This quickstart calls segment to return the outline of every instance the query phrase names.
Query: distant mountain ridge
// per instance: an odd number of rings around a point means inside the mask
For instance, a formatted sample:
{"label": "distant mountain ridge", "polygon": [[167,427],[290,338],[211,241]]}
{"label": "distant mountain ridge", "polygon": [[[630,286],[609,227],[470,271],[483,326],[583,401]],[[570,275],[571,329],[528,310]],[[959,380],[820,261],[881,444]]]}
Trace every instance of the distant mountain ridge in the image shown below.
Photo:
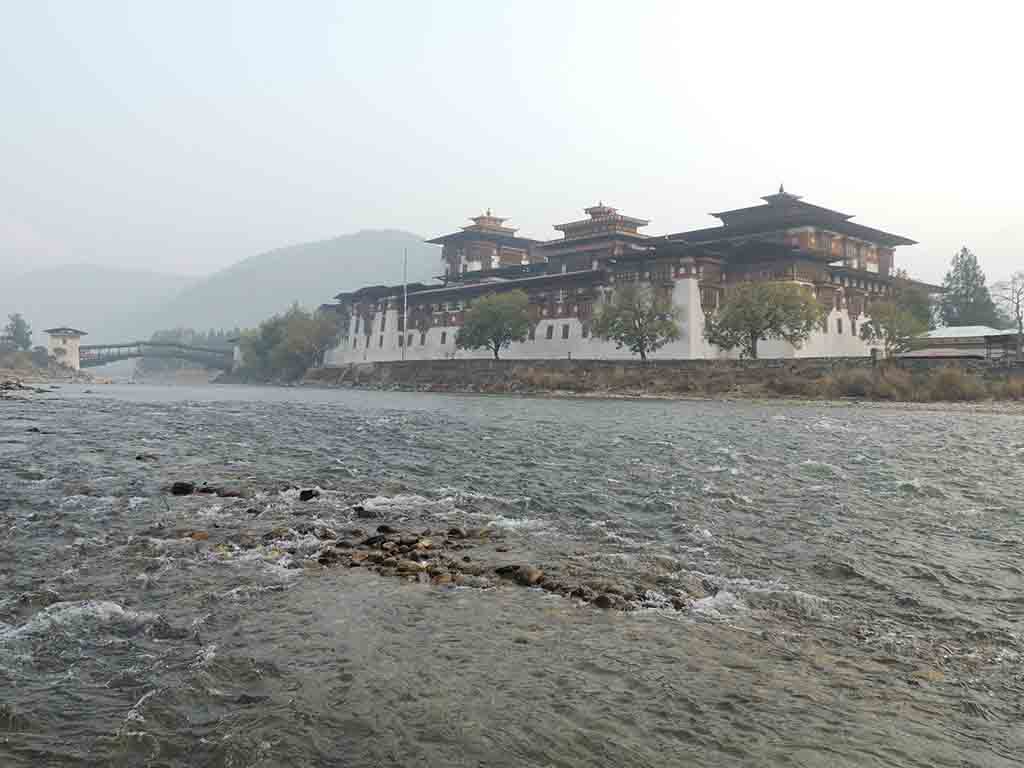
{"label": "distant mountain ridge", "polygon": [[168,327],[183,325],[201,329],[212,328],[251,327],[272,314],[283,311],[295,302],[310,308],[332,302],[335,295],[368,284],[401,282],[403,254],[408,253],[408,280],[429,281],[440,269],[440,249],[426,244],[418,235],[398,230],[365,230],[336,238],[284,247],[245,259],[184,289],[160,308],[158,320]]}
{"label": "distant mountain ridge", "polygon": [[426,244],[420,236],[400,230],[365,230],[331,239],[292,245],[257,254],[210,275],[198,278],[88,265],[78,265],[40,269],[10,277],[0,277],[0,310],[4,316],[15,311],[24,314],[34,328],[34,343],[45,344],[44,328],[69,324],[90,332],[86,342],[107,343],[147,338],[157,330],[186,326],[200,330],[252,327],[296,302],[309,308],[332,302],[335,294],[371,284],[401,283],[403,254],[408,253],[408,280],[427,282],[440,271],[440,248]]}
{"label": "distant mountain ridge", "polygon": [[33,344],[46,345],[44,329],[64,325],[81,328],[90,334],[86,342],[130,341],[140,337],[139,316],[193,284],[197,278],[141,270],[77,264],[36,269],[0,279],[0,308],[5,322],[8,314],[20,311],[33,327]]}

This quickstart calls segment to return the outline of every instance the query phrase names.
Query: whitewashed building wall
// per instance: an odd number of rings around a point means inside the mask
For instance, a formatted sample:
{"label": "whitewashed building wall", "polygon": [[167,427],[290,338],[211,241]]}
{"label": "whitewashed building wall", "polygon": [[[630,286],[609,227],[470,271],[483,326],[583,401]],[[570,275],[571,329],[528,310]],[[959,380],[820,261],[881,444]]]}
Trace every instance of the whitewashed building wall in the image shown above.
{"label": "whitewashed building wall", "polygon": [[[325,356],[325,365],[332,366],[361,362],[486,358],[494,356],[489,350],[459,350],[454,343],[460,326],[433,327],[424,332],[415,329],[399,334],[400,309],[390,309],[373,315],[371,335],[367,335],[361,326],[358,333],[344,339]],[[584,325],[576,318],[542,318],[536,327],[533,340],[513,343],[500,354],[505,359],[635,359],[635,355],[627,348],[617,349],[614,342],[602,340],[593,336],[583,337]],[[673,291],[673,302],[679,311],[680,339],[664,346],[651,356],[658,359],[726,359],[739,357],[739,350],[724,351],[708,343],[704,337],[704,314],[701,307],[698,279],[693,277],[676,280]],[[829,357],[857,357],[871,355],[871,347],[859,338],[860,325],[868,318],[861,316],[856,324],[857,335],[851,332],[851,324],[847,311],[832,309],[828,319],[828,332],[817,330],[799,350],[784,341],[761,341],[758,346],[759,358]],[[353,315],[349,328],[356,328],[356,319]],[[383,315],[385,331],[380,330]],[[843,333],[837,332],[841,320]]]}

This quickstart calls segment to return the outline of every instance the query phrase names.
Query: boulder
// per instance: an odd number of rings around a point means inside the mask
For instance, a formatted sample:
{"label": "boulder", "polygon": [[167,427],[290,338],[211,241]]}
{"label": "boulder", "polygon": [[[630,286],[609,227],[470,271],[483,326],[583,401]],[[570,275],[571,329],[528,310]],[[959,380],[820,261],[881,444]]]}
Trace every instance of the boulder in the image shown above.
{"label": "boulder", "polygon": [[397,566],[399,573],[418,573],[422,570],[420,564],[414,561],[402,559],[398,561]]}
{"label": "boulder", "polygon": [[606,610],[614,609],[620,607],[623,601],[620,596],[606,593],[602,593],[593,600],[593,604],[597,607]]}
{"label": "boulder", "polygon": [[463,539],[467,538],[467,534],[464,528],[457,527],[453,527],[448,530],[447,534],[449,538],[456,539]]}
{"label": "boulder", "polygon": [[320,496],[320,492],[315,489],[302,489],[299,494],[299,500],[303,502],[309,501]]}
{"label": "boulder", "polygon": [[193,531],[188,534],[188,537],[195,541],[205,541],[209,539],[209,533],[205,531]]}
{"label": "boulder", "polygon": [[170,487],[170,493],[173,495],[191,495],[195,490],[195,486],[193,483],[185,481],[174,481]]}
{"label": "boulder", "polygon": [[365,508],[361,505],[357,505],[352,508],[357,518],[364,519],[373,519],[381,517],[381,514],[374,510]]}
{"label": "boulder", "polygon": [[519,568],[515,575],[516,580],[521,584],[525,586],[536,586],[544,579],[544,575],[543,571],[537,568],[529,566],[525,566]]}
{"label": "boulder", "polygon": [[377,527],[377,532],[381,534],[395,534],[399,532],[398,530],[391,526],[386,524],[382,524]]}

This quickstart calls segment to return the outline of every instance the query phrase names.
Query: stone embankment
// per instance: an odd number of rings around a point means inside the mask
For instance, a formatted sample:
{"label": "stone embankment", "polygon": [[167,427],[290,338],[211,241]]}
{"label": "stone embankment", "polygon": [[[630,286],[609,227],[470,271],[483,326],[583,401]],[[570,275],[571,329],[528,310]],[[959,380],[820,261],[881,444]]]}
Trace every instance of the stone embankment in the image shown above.
{"label": "stone embankment", "polygon": [[[386,522],[381,512],[356,504],[346,511],[347,523],[331,523],[317,517],[303,520],[301,508],[293,512],[296,520],[286,525],[279,524],[262,532],[252,530],[225,532],[215,524],[214,530],[182,529],[173,532],[177,538],[187,539],[212,548],[240,552],[262,549],[292,555],[288,568],[361,568],[383,576],[445,588],[462,587],[490,590],[511,587],[535,588],[602,609],[629,611],[644,607],[683,610],[698,600],[718,592],[714,585],[695,579],[645,583],[614,580],[602,575],[582,573],[578,567],[556,562],[540,564],[516,554],[504,532],[491,528],[466,528],[452,525],[437,529],[418,527],[408,520]],[[245,512],[255,526],[264,511],[257,499],[268,494],[247,494],[237,489],[177,480],[163,490],[175,496],[206,494],[223,498],[247,498]],[[321,497],[319,489],[297,489],[300,507]],[[309,545],[311,536],[316,542],[311,552]],[[137,460],[148,460],[143,454]]]}
{"label": "stone embankment", "polygon": [[[306,385],[445,392],[506,393],[536,394],[553,393],[642,396],[682,396],[801,397],[822,398],[862,396],[896,400],[943,400],[930,380],[951,367],[971,381],[978,381],[977,397],[955,397],[951,399],[978,399],[983,396],[1014,397],[988,384],[1014,382],[1024,388],[1024,366],[1008,366],[983,360],[945,361],[910,359],[880,363],[870,358],[805,358],[762,360],[693,360],[641,361],[555,360],[545,361],[480,359],[360,363],[310,370],[303,381]],[[870,386],[880,381],[884,386]]]}

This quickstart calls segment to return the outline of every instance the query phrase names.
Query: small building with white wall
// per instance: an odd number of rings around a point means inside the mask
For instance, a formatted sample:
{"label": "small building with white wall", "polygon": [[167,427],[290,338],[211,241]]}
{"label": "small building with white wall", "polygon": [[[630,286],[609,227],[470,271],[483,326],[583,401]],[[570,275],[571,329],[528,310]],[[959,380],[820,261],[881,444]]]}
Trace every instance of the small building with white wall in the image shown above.
{"label": "small building with white wall", "polygon": [[80,339],[88,333],[69,327],[56,327],[43,331],[49,335],[48,350],[50,357],[60,364],[77,371],[80,370]]}

